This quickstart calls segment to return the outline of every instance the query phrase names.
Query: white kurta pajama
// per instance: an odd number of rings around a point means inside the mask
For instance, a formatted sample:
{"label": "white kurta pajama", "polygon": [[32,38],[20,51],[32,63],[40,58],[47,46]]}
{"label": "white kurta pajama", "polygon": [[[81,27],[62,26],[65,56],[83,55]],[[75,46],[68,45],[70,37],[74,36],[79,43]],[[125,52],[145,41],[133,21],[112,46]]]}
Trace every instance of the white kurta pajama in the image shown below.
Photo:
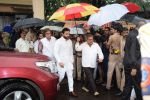
{"label": "white kurta pajama", "polygon": [[51,37],[51,38],[49,41],[46,37],[40,40],[42,44],[42,48],[43,46],[42,50],[42,54],[48,56],[51,60],[55,60],[54,53],[54,46],[56,41],[55,37]]}
{"label": "white kurta pajama", "polygon": [[[59,81],[60,83],[63,79],[65,75],[65,73],[67,73],[69,88],[69,92],[72,92],[73,90],[73,82],[74,84],[73,79],[73,64],[74,60],[73,51],[72,42],[69,38],[69,40],[67,40],[62,37],[56,41],[54,49],[54,54],[57,61],[57,66],[59,77]],[[60,61],[62,63],[64,63],[64,68],[63,68],[59,65]]]}

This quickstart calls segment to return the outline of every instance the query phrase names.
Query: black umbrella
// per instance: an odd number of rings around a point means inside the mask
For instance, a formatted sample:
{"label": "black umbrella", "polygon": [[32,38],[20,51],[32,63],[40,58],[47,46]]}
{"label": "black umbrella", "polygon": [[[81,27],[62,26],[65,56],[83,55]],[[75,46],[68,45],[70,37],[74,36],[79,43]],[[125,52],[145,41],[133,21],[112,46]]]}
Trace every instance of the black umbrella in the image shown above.
{"label": "black umbrella", "polygon": [[41,23],[36,24],[35,27],[50,26],[55,26],[64,27],[65,23],[64,22],[60,22],[48,21],[43,20],[43,22]]}
{"label": "black umbrella", "polygon": [[49,26],[58,26],[62,27],[66,24],[63,22],[59,22],[49,21],[43,20],[36,18],[29,18],[25,19],[17,21],[13,28],[15,29],[18,28],[23,28],[32,27],[36,27]]}
{"label": "black umbrella", "polygon": [[31,27],[35,26],[35,25],[43,22],[43,20],[36,18],[29,18],[25,19],[17,21],[18,22],[14,25],[14,29],[18,28],[27,27]]}
{"label": "black umbrella", "polygon": [[133,15],[129,14],[127,14],[120,19],[121,20],[127,21],[136,25],[139,25],[137,24],[141,21],[146,22],[146,19]]}

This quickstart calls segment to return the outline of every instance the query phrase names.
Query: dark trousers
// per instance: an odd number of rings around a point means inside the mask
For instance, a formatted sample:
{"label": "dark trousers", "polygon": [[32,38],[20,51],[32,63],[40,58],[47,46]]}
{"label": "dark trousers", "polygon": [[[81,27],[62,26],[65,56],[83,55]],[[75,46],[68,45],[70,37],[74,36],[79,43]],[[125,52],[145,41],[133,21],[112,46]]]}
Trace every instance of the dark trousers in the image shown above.
{"label": "dark trousers", "polygon": [[104,82],[107,82],[107,77],[108,67],[109,57],[109,53],[104,53],[104,59],[102,63],[103,67],[102,68],[104,74],[103,77]]}
{"label": "dark trousers", "polygon": [[138,68],[136,76],[131,76],[131,69],[125,69],[125,85],[123,91],[122,100],[130,100],[131,92],[133,87],[135,89],[136,99],[137,100],[143,100],[142,97],[142,93],[140,83],[141,85],[141,70],[139,69]]}
{"label": "dark trousers", "polygon": [[85,66],[83,69],[85,73],[86,77],[86,80],[84,82],[84,86],[88,87],[91,91],[92,89],[92,92],[96,92],[96,87],[93,75],[94,73],[94,68],[88,68],[90,67],[85,68]]}

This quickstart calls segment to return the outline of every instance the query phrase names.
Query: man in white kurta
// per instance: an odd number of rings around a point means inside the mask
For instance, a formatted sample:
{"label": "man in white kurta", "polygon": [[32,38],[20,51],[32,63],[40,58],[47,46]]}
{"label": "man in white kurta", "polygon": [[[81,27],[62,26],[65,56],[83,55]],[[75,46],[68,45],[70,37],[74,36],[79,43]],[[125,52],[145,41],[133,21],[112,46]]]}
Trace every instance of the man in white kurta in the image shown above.
{"label": "man in white kurta", "polygon": [[47,29],[44,30],[45,38],[41,39],[39,43],[39,53],[43,53],[41,54],[48,56],[50,60],[54,61],[55,60],[54,55],[54,46],[56,41],[55,37],[52,36],[52,34],[51,30]]}
{"label": "man in white kurta", "polygon": [[27,33],[24,31],[22,31],[20,35],[22,36],[17,40],[15,45],[17,46],[15,48],[20,52],[29,52],[30,50],[30,46],[29,42],[25,39]]}
{"label": "man in white kurta", "polygon": [[74,82],[73,81],[73,64],[74,60],[73,53],[73,48],[71,40],[69,38],[70,30],[68,28],[64,28],[62,31],[62,37],[56,41],[54,49],[54,54],[57,61],[57,65],[59,77],[59,81],[60,83],[63,79],[65,75],[65,73],[67,74],[69,89],[70,95],[75,96],[77,96],[74,91],[73,86]]}
{"label": "man in white kurta", "polygon": [[[97,91],[93,76],[94,69],[97,67],[97,60],[98,62],[102,62],[102,61],[104,57],[102,51],[100,47],[97,43],[93,42],[93,35],[87,35],[87,42],[83,43],[84,44],[79,45],[79,41],[78,40],[75,46],[76,51],[82,51],[82,64],[84,71],[86,75],[87,81],[88,81],[92,91],[93,91],[95,96],[99,95],[99,93]],[[84,87],[83,89],[86,91],[87,91],[89,90]]]}

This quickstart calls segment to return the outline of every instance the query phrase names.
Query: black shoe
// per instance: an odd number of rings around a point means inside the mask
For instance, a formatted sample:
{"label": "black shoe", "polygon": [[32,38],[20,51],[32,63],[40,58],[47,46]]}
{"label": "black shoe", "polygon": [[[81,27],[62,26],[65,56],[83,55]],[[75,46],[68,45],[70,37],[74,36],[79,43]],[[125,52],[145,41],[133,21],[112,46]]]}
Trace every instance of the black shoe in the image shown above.
{"label": "black shoe", "polygon": [[114,95],[116,96],[122,96],[122,92],[119,92]]}
{"label": "black shoe", "polygon": [[78,97],[78,95],[74,92],[70,92],[69,95],[73,97]]}

